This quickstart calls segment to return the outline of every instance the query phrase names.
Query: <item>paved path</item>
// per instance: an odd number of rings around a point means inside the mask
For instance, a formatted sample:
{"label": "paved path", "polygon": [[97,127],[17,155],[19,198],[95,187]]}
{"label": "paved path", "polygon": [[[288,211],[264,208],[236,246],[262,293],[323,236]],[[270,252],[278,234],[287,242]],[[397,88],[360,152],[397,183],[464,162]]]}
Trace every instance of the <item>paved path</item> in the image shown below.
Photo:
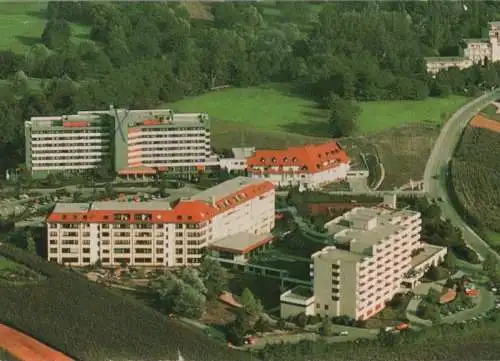
{"label": "paved path", "polygon": [[491,252],[500,259],[500,255],[497,253],[468,226],[462,219],[451,203],[445,181],[448,163],[451,159],[458,143],[459,143],[461,135],[472,117],[493,100],[500,96],[500,90],[496,90],[492,93],[489,93],[472,101],[461,108],[445,123],[436,141],[433,149],[426,165],[424,173],[424,189],[430,199],[442,198],[444,200],[438,203],[442,211],[443,216],[447,218],[455,225],[461,229],[463,234],[464,240],[479,253],[484,257]]}
{"label": "paved path", "polygon": [[55,350],[31,337],[18,331],[4,325],[0,324],[0,348],[4,349],[13,356],[21,361],[74,361],[73,359],[56,350]]}

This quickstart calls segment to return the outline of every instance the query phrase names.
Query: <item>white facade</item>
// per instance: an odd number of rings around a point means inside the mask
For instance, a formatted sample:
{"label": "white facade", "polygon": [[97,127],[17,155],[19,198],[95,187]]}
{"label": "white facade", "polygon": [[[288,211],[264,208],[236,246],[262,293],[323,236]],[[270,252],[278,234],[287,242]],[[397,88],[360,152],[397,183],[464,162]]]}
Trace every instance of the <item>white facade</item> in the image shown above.
{"label": "white facade", "polygon": [[156,169],[182,171],[202,170],[207,166],[218,165],[218,160],[212,156],[210,134],[210,123],[207,113],[175,114],[170,109],[137,110],[115,109],[111,107],[109,111],[81,111],[75,115],[43,117],[34,117],[25,123],[26,153],[26,165],[33,175],[45,175],[52,172],[71,171],[80,171],[101,167],[112,155],[115,169],[121,175],[155,174]]}
{"label": "white facade", "polygon": [[29,121],[25,123],[27,164],[33,173],[43,171],[48,172],[92,169],[98,167],[104,157],[109,157],[111,152],[111,143],[109,127],[102,126],[94,116],[83,116],[43,117],[34,117]]}
{"label": "white facade", "polygon": [[350,159],[335,141],[322,144],[290,148],[283,150],[257,150],[255,154],[247,159],[248,169],[248,173],[253,179],[268,180],[277,186],[285,187],[298,186],[308,189],[317,189],[329,183],[345,180],[350,169]]}
{"label": "white facade", "polygon": [[404,210],[400,211],[380,207],[376,208],[356,208],[324,225],[337,241],[337,247],[330,246],[312,255],[311,274],[313,282],[315,301],[315,312],[320,315],[337,316],[347,315],[355,319],[368,319],[383,309],[387,301],[391,300],[400,290],[405,277],[412,268],[412,252],[424,246],[420,240],[421,224],[420,213]]}
{"label": "white facade", "polygon": [[77,204],[58,204],[47,220],[48,259],[55,262],[77,266],[85,266],[100,260],[104,266],[118,266],[123,263],[135,266],[180,266],[199,265],[204,247],[218,240],[242,232],[257,234],[267,234],[274,228],[275,200],[274,186],[269,182],[257,182],[247,178],[238,177],[198,194],[190,199],[181,200],[172,210],[167,201],[157,201],[134,203],[112,201]]}

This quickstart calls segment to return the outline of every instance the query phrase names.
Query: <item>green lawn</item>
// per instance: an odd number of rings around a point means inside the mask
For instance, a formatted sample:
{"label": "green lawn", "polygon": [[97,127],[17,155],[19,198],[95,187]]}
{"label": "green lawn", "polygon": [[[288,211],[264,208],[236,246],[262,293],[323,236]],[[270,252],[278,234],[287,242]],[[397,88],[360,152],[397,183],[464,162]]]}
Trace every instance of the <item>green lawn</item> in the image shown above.
{"label": "green lawn", "polygon": [[[214,121],[214,128],[219,123],[225,124],[226,122],[241,123],[245,127],[270,131],[280,131],[319,137],[328,137],[326,122],[328,111],[318,108],[316,103],[291,93],[287,86],[274,84],[266,86],[245,88],[234,88],[208,93],[195,97],[186,98],[172,104],[167,104],[176,112],[207,112]],[[387,101],[365,102],[360,103],[362,111],[359,121],[359,129],[361,133],[371,133],[411,123],[440,123],[466,102],[466,98],[458,96],[453,96],[443,99],[431,98],[421,101]]]}
{"label": "green lawn", "polygon": [[[47,6],[47,2],[29,2],[25,3],[17,2],[13,3],[0,3],[0,49],[8,49],[18,53],[22,53],[30,46],[39,42],[46,22],[45,11]],[[73,41],[78,42],[83,40],[88,36],[89,28],[81,25],[71,24]]]}
{"label": "green lawn", "polygon": [[422,101],[385,101],[365,102],[361,103],[362,112],[359,121],[359,127],[361,132],[366,133],[380,131],[400,126],[404,124],[425,122],[438,124],[441,123],[456,111],[459,107],[467,102],[467,98],[459,96],[451,96],[448,98],[428,98]]}

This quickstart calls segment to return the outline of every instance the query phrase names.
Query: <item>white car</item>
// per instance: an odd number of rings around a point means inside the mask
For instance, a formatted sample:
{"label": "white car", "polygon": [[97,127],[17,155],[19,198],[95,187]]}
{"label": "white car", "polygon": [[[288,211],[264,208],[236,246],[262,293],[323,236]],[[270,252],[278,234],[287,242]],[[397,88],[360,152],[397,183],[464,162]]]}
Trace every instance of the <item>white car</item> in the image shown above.
{"label": "white car", "polygon": [[348,336],[348,331],[341,331],[340,334],[340,336]]}

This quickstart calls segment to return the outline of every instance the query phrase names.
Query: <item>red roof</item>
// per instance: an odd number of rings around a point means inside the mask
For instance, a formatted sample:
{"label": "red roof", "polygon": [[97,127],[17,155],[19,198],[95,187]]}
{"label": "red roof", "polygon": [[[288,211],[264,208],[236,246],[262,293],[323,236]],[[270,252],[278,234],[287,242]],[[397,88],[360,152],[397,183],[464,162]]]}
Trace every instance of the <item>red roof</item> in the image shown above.
{"label": "red roof", "polygon": [[130,216],[126,223],[143,223],[143,220],[135,220],[135,216],[146,213],[151,214],[151,220],[145,222],[156,223],[199,223],[211,219],[220,213],[223,213],[251,199],[258,197],[275,188],[269,180],[264,182],[247,186],[241,189],[237,192],[218,200],[215,205],[199,200],[181,200],[173,209],[157,210],[148,210],[146,201],[143,210],[137,208],[137,203],[132,210],[91,210],[81,213],[58,213],[52,212],[46,220],[50,223],[119,223],[124,221],[116,220],[113,217],[118,214],[126,214]]}
{"label": "red roof", "polygon": [[[252,173],[252,168],[263,167],[279,167],[279,170],[266,170],[266,172],[273,173],[273,172],[280,173],[287,172],[281,167],[286,167],[295,166],[301,168],[296,172],[315,173],[336,167],[340,164],[345,163],[349,163],[350,159],[338,144],[334,140],[323,144],[313,145],[308,145],[300,147],[292,147],[282,150],[257,150],[254,155],[247,159],[248,168]],[[253,169],[253,172],[259,172],[259,169]]]}

